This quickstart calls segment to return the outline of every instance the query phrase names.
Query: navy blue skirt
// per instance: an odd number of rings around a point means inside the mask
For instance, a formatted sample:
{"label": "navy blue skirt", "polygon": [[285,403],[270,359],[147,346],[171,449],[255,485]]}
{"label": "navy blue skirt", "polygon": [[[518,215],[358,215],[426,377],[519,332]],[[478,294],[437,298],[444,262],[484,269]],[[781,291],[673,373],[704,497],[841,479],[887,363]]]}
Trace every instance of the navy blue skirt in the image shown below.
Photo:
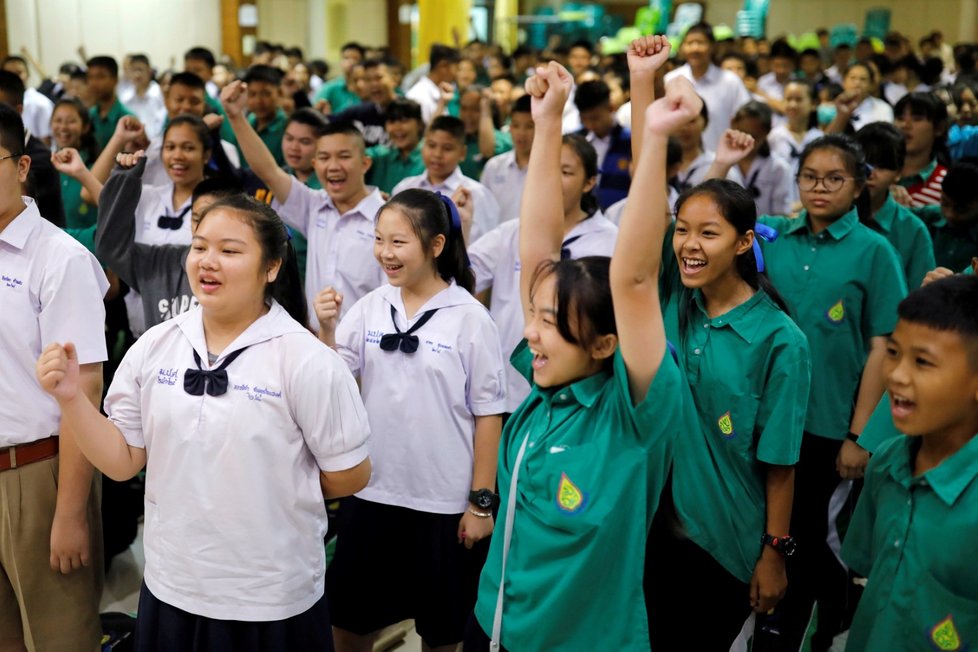
{"label": "navy blue skirt", "polygon": [[326,594],[307,611],[284,620],[257,622],[218,620],[192,614],[162,602],[151,593],[143,582],[140,593],[136,627],[135,648],[137,652],[172,652],[176,650],[191,652],[294,652],[298,650],[321,652],[330,652],[334,650]]}

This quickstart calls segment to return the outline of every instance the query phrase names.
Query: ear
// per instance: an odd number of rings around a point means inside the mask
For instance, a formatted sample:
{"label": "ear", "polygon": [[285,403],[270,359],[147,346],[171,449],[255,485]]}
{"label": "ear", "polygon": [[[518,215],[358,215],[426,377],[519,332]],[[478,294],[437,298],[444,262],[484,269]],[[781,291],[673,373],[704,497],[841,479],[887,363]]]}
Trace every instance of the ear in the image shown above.
{"label": "ear", "polygon": [[439,234],[432,239],[430,249],[433,258],[437,258],[443,253],[446,243],[446,238],[444,234]]}
{"label": "ear", "polygon": [[31,165],[31,159],[29,155],[24,154],[17,160],[17,166],[18,182],[22,184],[26,182]]}
{"label": "ear", "polygon": [[603,361],[607,359],[613,355],[617,347],[618,343],[617,335],[613,334],[604,334],[595,339],[590,348],[590,353],[593,359]]}
{"label": "ear", "polygon": [[280,271],[283,261],[281,260],[277,260],[270,264],[266,272],[266,279],[267,283],[271,283],[275,282]]}
{"label": "ear", "polygon": [[585,194],[589,192],[596,186],[598,177],[594,176],[586,180],[582,190]]}
{"label": "ear", "polygon": [[752,248],[756,236],[753,230],[749,230],[740,237],[737,243],[736,253],[738,256],[743,254]]}
{"label": "ear", "polygon": [[362,155],[363,168],[364,174],[371,169],[372,165],[373,159],[367,154],[365,149]]}

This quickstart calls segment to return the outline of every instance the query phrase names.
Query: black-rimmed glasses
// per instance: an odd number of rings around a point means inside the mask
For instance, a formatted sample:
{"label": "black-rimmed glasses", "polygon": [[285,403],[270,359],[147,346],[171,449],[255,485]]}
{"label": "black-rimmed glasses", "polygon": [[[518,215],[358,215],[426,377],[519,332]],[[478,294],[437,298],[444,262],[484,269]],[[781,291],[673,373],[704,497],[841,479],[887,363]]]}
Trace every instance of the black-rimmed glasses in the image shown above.
{"label": "black-rimmed glasses", "polygon": [[827,192],[834,192],[840,189],[849,180],[854,180],[854,177],[849,177],[838,174],[829,174],[823,177],[820,177],[810,173],[802,172],[797,175],[796,179],[800,190],[805,191],[813,191],[820,181]]}

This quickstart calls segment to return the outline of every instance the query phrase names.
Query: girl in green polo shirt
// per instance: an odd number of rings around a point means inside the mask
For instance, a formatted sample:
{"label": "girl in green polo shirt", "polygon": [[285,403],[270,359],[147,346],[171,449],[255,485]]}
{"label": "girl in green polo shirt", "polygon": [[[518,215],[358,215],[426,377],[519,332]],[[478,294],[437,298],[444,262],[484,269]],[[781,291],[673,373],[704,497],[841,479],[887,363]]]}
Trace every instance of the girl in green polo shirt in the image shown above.
{"label": "girl in green polo shirt", "polygon": [[[99,150],[93,134],[90,115],[80,101],[74,98],[63,98],[56,103],[51,120],[52,135],[57,150],[73,148],[78,151],[86,167],[92,166],[98,156]],[[82,184],[69,175],[61,173],[61,196],[65,208],[66,230],[73,235],[93,226],[97,220],[97,209],[95,204],[85,201],[82,197]]]}

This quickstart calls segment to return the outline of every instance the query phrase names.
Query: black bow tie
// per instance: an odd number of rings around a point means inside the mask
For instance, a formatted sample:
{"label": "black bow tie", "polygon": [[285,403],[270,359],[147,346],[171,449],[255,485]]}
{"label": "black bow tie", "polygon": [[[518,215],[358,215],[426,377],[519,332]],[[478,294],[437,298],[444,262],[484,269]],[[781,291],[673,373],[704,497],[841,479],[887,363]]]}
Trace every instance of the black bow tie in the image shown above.
{"label": "black bow tie", "polygon": [[419,346],[419,338],[413,334],[431,318],[438,309],[427,310],[418,320],[414,325],[405,332],[401,332],[397,326],[395,316],[396,312],[394,306],[391,304],[391,317],[395,333],[382,335],[379,346],[381,350],[389,352],[399,350],[405,353],[412,354],[416,352]]}
{"label": "black bow tie", "polygon": [[572,253],[568,246],[577,241],[582,235],[578,235],[571,238],[569,238],[562,243],[560,254],[560,260],[566,260],[572,258]]}
{"label": "black bow tie", "polygon": [[228,386],[228,376],[226,370],[227,366],[237,358],[247,347],[236,351],[228,356],[220,366],[215,369],[205,370],[201,369],[201,359],[195,350],[193,354],[197,369],[188,368],[185,373],[184,380],[184,388],[187,393],[196,396],[202,396],[205,392],[211,396],[217,397],[226,393]]}
{"label": "black bow tie", "polygon": [[187,206],[176,216],[171,216],[167,215],[159,216],[157,224],[158,228],[173,230],[178,230],[182,227],[184,218],[191,207]]}

